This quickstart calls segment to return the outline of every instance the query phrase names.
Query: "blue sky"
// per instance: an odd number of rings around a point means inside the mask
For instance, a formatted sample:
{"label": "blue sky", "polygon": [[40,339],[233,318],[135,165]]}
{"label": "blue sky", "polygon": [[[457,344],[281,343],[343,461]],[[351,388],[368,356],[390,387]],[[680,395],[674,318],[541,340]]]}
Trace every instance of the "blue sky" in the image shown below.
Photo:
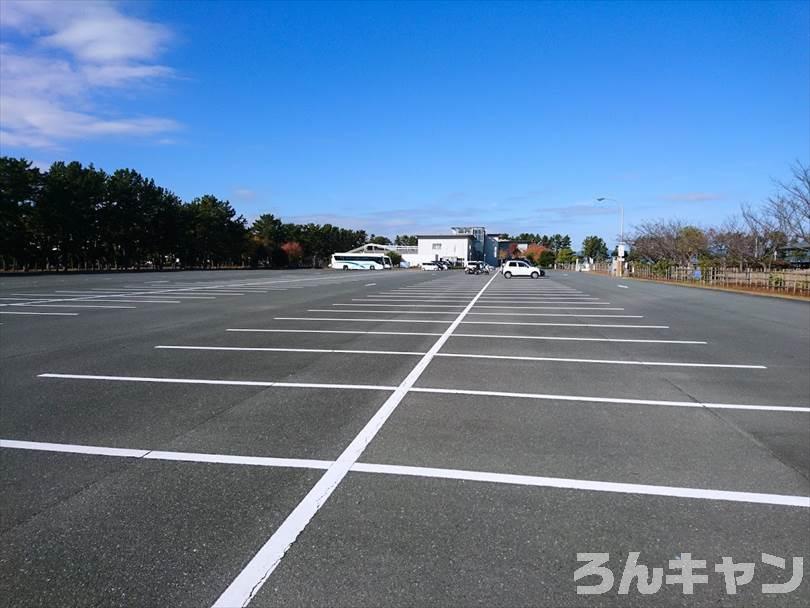
{"label": "blue sky", "polygon": [[268,211],[286,220],[328,222],[384,235],[444,231],[451,225],[484,225],[492,231],[570,233],[576,245],[589,233],[616,241],[618,211],[592,202],[600,195],[623,201],[627,227],[646,219],[678,218],[704,225],[720,223],[745,203],[757,203],[773,192],[773,178],[787,178],[791,162],[810,159],[810,2],[461,3],[100,2],[2,2],[0,141],[2,153],[29,158],[40,164],[76,159],[108,170],[131,166],[187,199],[209,192],[228,199],[249,219]]}

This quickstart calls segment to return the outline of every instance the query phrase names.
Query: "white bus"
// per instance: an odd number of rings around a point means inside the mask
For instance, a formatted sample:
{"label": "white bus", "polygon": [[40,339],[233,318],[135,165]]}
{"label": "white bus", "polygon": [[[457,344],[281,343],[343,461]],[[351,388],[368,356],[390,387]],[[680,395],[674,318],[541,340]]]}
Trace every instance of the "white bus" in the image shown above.
{"label": "white bus", "polygon": [[390,257],[386,255],[369,253],[337,253],[332,255],[331,268],[339,270],[375,270],[392,269],[392,264]]}

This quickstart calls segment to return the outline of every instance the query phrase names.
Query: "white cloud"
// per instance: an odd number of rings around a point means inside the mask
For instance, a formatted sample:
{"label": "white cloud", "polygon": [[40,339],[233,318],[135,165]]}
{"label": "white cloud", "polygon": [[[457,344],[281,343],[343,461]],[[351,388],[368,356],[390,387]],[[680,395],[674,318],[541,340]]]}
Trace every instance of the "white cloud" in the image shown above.
{"label": "white cloud", "polygon": [[17,1],[10,0],[0,3],[0,19],[6,40],[15,40],[0,45],[0,81],[2,88],[0,99],[0,145],[27,148],[53,147],[67,140],[109,136],[151,136],[175,130],[180,125],[172,119],[146,116],[123,116],[99,111],[94,105],[94,94],[102,90],[112,91],[123,88],[130,94],[137,85],[172,76],[174,72],[170,67],[151,62],[172,38],[165,26],[124,15],[117,5],[107,2]]}
{"label": "white cloud", "polygon": [[710,192],[687,192],[683,193],[679,193],[662,196],[660,200],[671,202],[706,202],[723,200],[724,196],[722,194]]}
{"label": "white cloud", "polygon": [[234,199],[235,198],[242,201],[253,201],[256,197],[256,192],[248,188],[238,187],[233,190]]}

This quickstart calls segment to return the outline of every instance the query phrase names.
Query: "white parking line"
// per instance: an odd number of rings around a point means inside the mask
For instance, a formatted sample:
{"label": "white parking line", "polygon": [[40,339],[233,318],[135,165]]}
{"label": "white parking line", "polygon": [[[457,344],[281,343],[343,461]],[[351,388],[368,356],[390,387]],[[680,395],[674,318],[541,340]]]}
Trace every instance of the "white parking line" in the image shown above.
{"label": "white parking line", "polygon": [[[699,363],[670,361],[616,360],[577,358],[547,357],[514,355],[452,353],[446,353],[438,352],[435,357],[496,360],[531,361],[573,363],[648,366],[704,368],[751,369],[764,370],[768,368],[763,365]],[[208,346],[186,345],[156,345],[154,349],[169,350],[259,352],[279,352],[302,353],[371,355],[422,356],[426,352],[418,351],[370,350],[348,349],[260,347]]]}
{"label": "white parking line", "polygon": [[525,306],[503,305],[476,305],[476,309],[484,308],[489,309],[500,309],[529,310],[577,310],[600,311],[622,311],[626,309],[623,307],[601,307],[595,308],[591,306],[583,306],[579,307],[575,306]]}
{"label": "white parking line", "polygon": [[256,347],[237,347],[215,346],[197,346],[175,345],[158,345],[153,348],[158,349],[187,350],[215,351],[280,352],[311,353],[336,354],[388,355],[422,355],[426,354],[425,352],[403,351],[373,350],[322,349],[292,348]]}
{"label": "white parking line", "polygon": [[[609,302],[558,300],[534,300],[522,298],[517,298],[513,300],[501,298],[494,300],[486,300],[485,303],[489,304],[502,303],[507,304],[512,303],[531,304],[573,304],[598,306],[611,304]],[[367,301],[379,302],[394,301],[392,302],[404,301],[425,303],[446,302],[458,302],[460,299],[450,298],[432,298],[428,299],[420,298],[394,298],[374,296],[369,296],[366,298],[351,299],[354,301]]]}
{"label": "white parking line", "polygon": [[[802,496],[654,485],[512,474],[441,468],[355,462],[350,468],[350,472],[382,474],[526,486],[681,498],[713,500],[810,508],[810,497]],[[203,453],[195,453],[49,443],[0,439],[0,448],[154,460],[286,468],[327,469],[333,465],[334,461]]]}
{"label": "white parking line", "polygon": [[363,318],[343,318],[309,317],[274,317],[274,320],[287,320],[310,321],[328,321],[351,322],[377,322],[382,323],[386,322],[399,323],[417,323],[440,324],[446,324],[452,321],[448,319],[441,320],[441,319],[432,320],[420,319],[385,319]]}
{"label": "white parking line", "polygon": [[404,315],[408,314],[449,315],[457,315],[459,311],[455,310],[441,311],[414,311],[392,310],[376,310],[354,309],[307,309],[307,312],[341,313],[352,313],[375,314],[399,314]]}
{"label": "white parking line", "polygon": [[602,298],[592,296],[589,294],[548,294],[519,292],[521,293],[493,293],[483,300],[501,299],[518,300],[535,300],[539,299],[570,300],[598,300]]}
{"label": "white parking line", "polygon": [[127,376],[95,375],[49,373],[37,374],[39,378],[86,380],[152,383],[213,385],[263,387],[302,388],[331,389],[393,391],[398,387],[392,386],[327,383],[296,383],[272,381],[255,381],[233,380],[205,379],[152,377]]}
{"label": "white parking line", "polygon": [[[52,294],[35,294],[26,293],[12,294],[19,296],[26,296],[26,299],[38,300],[43,299],[47,299],[60,302],[64,301],[85,300],[111,301],[106,298],[118,297],[137,298],[139,299],[133,301],[144,301],[139,298],[159,297],[164,294],[148,294],[144,295],[126,293],[122,293],[117,290],[111,290],[113,293],[105,294],[101,294],[89,292],[71,292],[73,295],[63,292],[55,292]],[[165,294],[174,299],[201,299],[212,300],[217,298],[214,296],[203,296],[179,294]]]}
{"label": "white parking line", "polygon": [[464,389],[426,388],[414,387],[410,391],[435,394],[448,394],[474,396],[501,397],[517,399],[547,400],[598,403],[606,403],[626,405],[642,405],[717,409],[752,410],[789,412],[805,412],[810,413],[810,407],[802,406],[779,406],[752,404],[729,404],[686,401],[648,400],[640,399],[599,397],[534,393],[525,393],[498,391],[491,391]]}
{"label": "white parking line", "polygon": [[125,457],[140,458],[147,454],[150,450],[131,449],[108,447],[53,443],[24,441],[2,439],[0,442],[0,448],[67,453],[98,455]]}
{"label": "white parking line", "polygon": [[80,313],[60,312],[43,312],[21,311],[0,311],[0,314],[11,315],[31,315],[54,316],[78,316]]}
{"label": "white parking line", "polygon": [[483,334],[466,334],[454,333],[453,337],[459,337],[483,339],[513,339],[563,341],[609,342],[630,343],[682,344],[697,345],[706,345],[707,341],[677,340],[649,339],[600,338],[592,337],[574,337],[552,336],[501,335]]}
{"label": "white parking line", "polygon": [[353,306],[376,307],[401,307],[424,308],[445,308],[462,309],[466,306],[464,303],[454,304],[401,304],[384,302],[372,303],[362,303],[367,301],[361,298],[355,298],[351,300],[357,303],[334,303],[333,306]]}
{"label": "white parking line", "polygon": [[[574,327],[579,327],[651,329],[669,329],[669,326],[661,325],[604,324],[580,323],[522,322],[496,321],[461,321],[461,324],[488,325],[529,326]],[[426,323],[431,324],[448,323],[448,320],[437,319],[433,320],[419,319],[391,319],[369,318],[342,318],[320,317],[274,317],[274,320],[345,322],[405,323]]]}
{"label": "white parking line", "polygon": [[[633,318],[638,319],[643,318],[643,315],[580,314],[574,313],[524,313],[502,312],[477,312],[471,311],[469,315],[508,316],[553,317],[615,318]],[[456,311],[433,311],[393,310],[389,309],[383,310],[351,309],[307,309],[307,312],[348,313],[379,314],[398,314],[402,315],[415,314],[440,314],[445,315],[452,314],[456,314]]]}
{"label": "white parking line", "polygon": [[493,281],[492,277],[420,360],[388,399],[304,498],[222,594],[214,604],[214,608],[230,608],[247,605],[274,570],[288,549],[341,482],[394,410],[419,378],[434,356],[441,348],[476,301]]}
{"label": "white parking line", "polygon": [[529,326],[577,327],[614,328],[631,329],[669,329],[670,327],[666,325],[645,325],[623,324],[576,323],[560,323],[538,322],[521,322],[499,321],[464,321],[463,324],[490,325]]}
{"label": "white parking line", "polygon": [[755,369],[768,369],[762,365],[728,364],[652,361],[628,360],[613,360],[595,359],[523,356],[479,354],[455,353],[439,353],[436,357],[448,357],[505,360],[528,361],[560,362],[573,363],[604,364],[627,365],[656,366],[679,367],[712,368]]}
{"label": "white parking line", "polygon": [[46,307],[69,308],[87,308],[110,309],[134,309],[138,307],[134,306],[125,306],[113,305],[109,306],[101,305],[71,304],[51,304],[29,303],[15,303],[8,306],[25,307]]}
{"label": "white parking line", "polygon": [[625,289],[628,289],[628,286],[624,285],[617,285],[617,287]]}
{"label": "white parking line", "polygon": [[[644,315],[627,315],[599,314],[565,313],[524,313],[502,312],[471,312],[470,315],[484,315],[507,316],[556,317],[600,318],[632,318],[637,319],[644,318]],[[601,311],[606,309],[597,309]]]}
{"label": "white parking line", "polygon": [[254,466],[317,469],[327,469],[332,463],[331,461],[267,457],[245,456],[221,454],[196,453],[131,449],[109,447],[8,440],[0,440],[0,448],[67,453],[124,457],[140,459],[206,463],[230,464]]}
{"label": "white parking line", "polygon": [[109,299],[105,298],[101,299],[97,298],[80,298],[71,299],[71,301],[75,301],[80,302],[89,300],[106,303],[106,302],[117,303],[143,303],[166,304],[181,304],[181,300],[155,300],[133,299]]}
{"label": "white parking line", "polygon": [[329,334],[354,334],[377,335],[421,336],[441,336],[441,333],[425,332],[406,332],[384,331],[341,330],[321,330],[291,329],[259,328],[255,329],[251,328],[230,328],[225,331],[232,332],[243,332],[250,333],[254,332],[265,333],[306,333]]}
{"label": "white parking line", "polygon": [[[477,304],[473,310],[484,308],[489,309],[531,310],[571,310],[606,311],[622,311],[626,309],[622,307],[606,307],[594,308],[590,307],[554,306],[525,306],[503,305],[483,305]],[[463,308],[464,304],[401,304],[384,302],[376,303],[364,303],[365,299],[352,299],[357,303],[334,303],[333,306],[390,307],[419,308]]]}
{"label": "white parking line", "polygon": [[378,473],[385,474],[507,484],[516,485],[617,493],[738,502],[810,508],[810,497],[799,496],[680,487],[649,485],[534,476],[422,467],[382,464],[358,463],[352,467],[352,472]]}
{"label": "white parking line", "polygon": [[[466,334],[454,333],[450,338],[501,339],[538,340],[561,341],[611,342],[628,343],[674,344],[695,345],[707,345],[706,341],[679,340],[645,339],[600,338],[580,337],[544,336],[473,334]],[[227,332],[266,333],[286,333],[345,334],[368,335],[423,336],[441,336],[441,333],[425,332],[368,331],[356,330],[291,329],[269,328],[228,328]]]}

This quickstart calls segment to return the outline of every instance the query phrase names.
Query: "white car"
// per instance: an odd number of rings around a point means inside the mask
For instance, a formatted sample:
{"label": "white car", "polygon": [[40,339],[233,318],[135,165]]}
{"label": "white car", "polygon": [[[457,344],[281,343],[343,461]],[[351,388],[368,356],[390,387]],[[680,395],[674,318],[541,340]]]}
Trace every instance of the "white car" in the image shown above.
{"label": "white car", "polygon": [[509,279],[513,277],[518,277],[525,276],[537,279],[542,276],[545,276],[545,271],[541,269],[531,265],[527,262],[522,260],[510,260],[503,263],[501,269],[502,273],[505,278]]}
{"label": "white car", "polygon": [[424,271],[436,271],[440,270],[440,267],[434,262],[425,262],[421,264],[421,269]]}

